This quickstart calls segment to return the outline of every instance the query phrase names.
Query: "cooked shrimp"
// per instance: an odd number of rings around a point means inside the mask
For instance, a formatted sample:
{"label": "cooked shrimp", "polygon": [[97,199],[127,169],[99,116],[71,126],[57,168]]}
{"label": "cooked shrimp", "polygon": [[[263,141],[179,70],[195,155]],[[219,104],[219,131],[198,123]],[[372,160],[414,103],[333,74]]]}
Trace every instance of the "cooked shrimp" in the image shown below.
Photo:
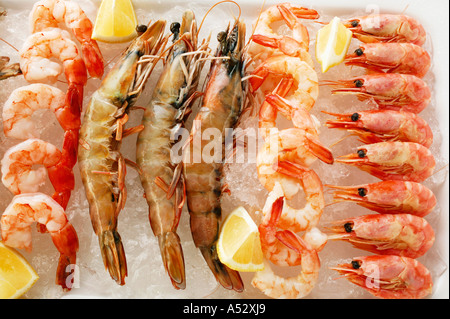
{"label": "cooked shrimp", "polygon": [[357,248],[369,251],[376,254],[387,255],[394,255],[412,258],[418,258],[425,254],[431,247],[435,240],[435,235],[432,227],[424,218],[408,214],[388,214],[380,215],[376,214],[374,215],[367,215],[331,222],[332,226],[326,228],[332,233],[328,235],[328,239],[335,240],[342,240],[347,241]]}
{"label": "cooked shrimp", "polygon": [[39,109],[49,109],[53,111],[60,124],[65,131],[79,128],[81,124],[79,116],[80,110],[67,101],[66,97],[66,93],[55,87],[45,84],[37,83],[15,89],[10,95],[3,107],[3,129],[6,136],[20,139],[39,138],[39,134],[36,129],[31,117],[32,113]]}
{"label": "cooked shrimp", "polygon": [[35,3],[31,11],[30,16],[31,33],[41,32],[52,28],[56,28],[63,23],[71,30],[81,45],[82,56],[90,75],[96,78],[101,78],[104,70],[104,64],[101,52],[96,41],[91,38],[93,29],[92,23],[78,4],[72,1],[52,0],[42,0]]}
{"label": "cooked shrimp", "polygon": [[[221,262],[217,254],[216,244],[219,236],[221,212],[221,196],[223,189],[221,177],[223,168],[223,160],[225,156],[223,151],[213,155],[219,160],[208,161],[203,156],[204,147],[210,143],[201,137],[205,130],[216,130],[221,133],[221,146],[225,143],[225,131],[236,126],[243,111],[245,98],[245,84],[242,80],[244,69],[245,24],[237,20],[226,32],[218,33],[219,46],[216,52],[216,57],[222,57],[214,60],[211,66],[201,108],[194,121],[194,126],[190,133],[191,140],[199,139],[202,143],[189,143],[183,159],[184,171],[188,209],[190,216],[191,232],[195,244],[200,250],[204,258],[216,279],[224,288],[242,292],[244,288],[242,280],[238,272],[229,268]],[[200,156],[200,162],[195,160],[196,156]]]}
{"label": "cooked shrimp", "polygon": [[277,232],[277,238],[290,248],[294,250],[300,255],[301,263],[301,270],[298,276],[287,278],[276,275],[271,268],[270,264],[266,262],[263,270],[256,272],[251,282],[253,286],[259,289],[268,296],[272,298],[297,299],[307,296],[312,290],[317,282],[320,265],[320,261],[316,250],[312,249],[308,242],[301,238],[291,231],[285,230]]}
{"label": "cooked shrimp", "polygon": [[317,225],[323,212],[324,206],[324,199],[322,185],[316,174],[312,171],[308,172],[306,169],[304,175],[304,180],[299,180],[299,182],[303,188],[305,193],[306,203],[304,207],[299,209],[289,206],[285,197],[282,186],[279,182],[276,182],[272,190],[267,197],[262,213],[270,211],[270,208],[278,198],[283,198],[284,201],[281,215],[277,223],[277,226],[283,229],[289,229],[295,232],[298,232],[308,230]]}
{"label": "cooked shrimp", "polygon": [[357,203],[357,204],[382,214],[398,214],[407,213],[422,217],[426,216],[433,210],[437,203],[436,197],[432,191],[422,184],[408,181],[393,181],[391,180],[374,183],[354,186],[339,186],[325,185],[336,190],[333,194],[334,202],[348,201]]}
{"label": "cooked shrimp", "polygon": [[359,99],[364,100],[368,99],[376,103],[380,108],[387,109],[409,111],[417,114],[424,110],[431,101],[431,91],[425,82],[416,76],[403,74],[388,74],[382,73],[380,74],[364,75],[347,80],[333,81],[324,81],[323,85],[331,85],[338,88],[332,90],[332,94],[351,94],[356,95]]}
{"label": "cooked shrimp", "polygon": [[[304,130],[296,128],[290,128],[279,131],[277,128],[272,129],[269,137],[265,140],[263,145],[258,152],[257,157],[257,167],[258,177],[261,183],[267,190],[271,191],[276,181],[281,183],[286,196],[289,199],[298,192],[299,188],[298,183],[290,181],[290,179],[281,175],[275,171],[274,166],[280,161],[291,161],[302,165],[308,168],[317,158],[329,162],[328,157],[329,153],[327,149],[318,142],[316,137]],[[320,154],[316,149],[325,150]],[[314,151],[310,151],[313,149],[314,144]]]}
{"label": "cooked shrimp", "polygon": [[430,147],[433,141],[433,133],[427,122],[416,114],[409,112],[389,110],[373,110],[369,111],[365,111],[348,114],[338,114],[327,112],[323,112],[336,117],[336,120],[330,120],[326,121],[326,125],[330,128],[344,129],[357,136],[361,142],[369,144],[373,143],[394,141],[419,143],[428,148]]}
{"label": "cooked shrimp", "polygon": [[248,80],[254,93],[270,75],[283,78],[293,78],[295,84],[293,84],[294,92],[285,96],[286,99],[293,105],[299,108],[303,108],[308,111],[313,107],[318,97],[319,87],[317,74],[313,68],[308,63],[301,61],[297,58],[283,55],[273,56],[257,67],[252,73],[253,77]]}
{"label": "cooked shrimp", "polygon": [[87,77],[85,64],[81,58],[76,44],[71,40],[67,31],[55,28],[50,30],[35,33],[28,37],[24,44],[19,52],[20,58],[20,66],[26,80],[30,82],[47,82],[54,83],[62,72],[62,68],[60,64],[51,60],[52,57],[60,60],[64,68],[65,77],[70,87],[74,87],[77,89],[79,105],[82,105],[83,87],[87,81]]}
{"label": "cooked shrimp", "polygon": [[[2,180],[3,184],[14,194],[31,193],[37,192],[40,187],[45,183],[46,174],[46,170],[49,170],[49,174],[55,170],[55,166],[59,163],[62,156],[60,151],[52,144],[38,139],[29,139],[12,147],[6,151],[1,162]],[[36,169],[32,169],[34,165],[41,165],[45,166]]]}
{"label": "cooked shrimp", "polygon": [[353,36],[363,42],[369,43],[372,42],[406,42],[418,45],[423,45],[426,40],[426,32],[422,25],[418,21],[411,17],[404,15],[382,14],[373,14],[366,16],[347,19],[349,20],[343,23],[353,32]]}
{"label": "cooked shrimp", "polygon": [[156,85],[152,98],[143,115],[142,124],[144,128],[138,135],[136,150],[136,162],[140,169],[140,177],[145,193],[145,197],[149,206],[149,218],[153,232],[157,236],[164,265],[175,289],[184,289],[186,285],[184,259],[180,238],[176,232],[185,199],[185,184],[180,163],[175,163],[171,159],[171,148],[176,143],[172,139],[173,130],[183,127],[185,117],[190,111],[204,61],[204,54],[209,42],[197,43],[197,27],[195,17],[192,11],[188,10],[183,14],[182,23],[172,23],[171,28],[174,45],[166,60],[166,64]]}
{"label": "cooked shrimp", "polygon": [[[323,210],[323,195],[322,198],[321,207],[314,207],[314,203],[308,202],[305,208],[297,210],[287,206],[285,196],[278,196],[282,191],[280,184],[278,182],[273,190],[269,195],[263,209],[264,218],[259,227],[262,251],[266,260],[269,260],[276,265],[283,266],[292,266],[299,265],[301,261],[301,254],[283,244],[277,237],[278,229],[287,229],[293,232],[297,232],[306,231],[304,238],[310,238],[314,236],[315,240],[310,242],[311,246],[317,251],[323,248],[327,240],[326,236],[315,227],[318,223]],[[310,195],[308,199],[312,200]]]}
{"label": "cooked shrimp", "polygon": [[332,270],[336,270],[351,282],[363,288],[372,294],[377,297],[388,299],[419,299],[431,294],[433,284],[431,275],[428,269],[415,259],[391,255],[374,255],[354,258],[351,263],[345,264],[341,264],[331,268]]}
{"label": "cooked shrimp", "polygon": [[[263,61],[270,56],[278,53],[282,53],[291,56],[298,57],[312,66],[313,64],[312,59],[308,52],[309,50],[309,33],[307,29],[299,20],[299,18],[312,19],[317,19],[319,16],[315,10],[294,6],[288,3],[283,3],[278,5],[270,7],[263,12],[260,15],[252,37],[253,41],[249,48],[249,54],[255,57],[259,61]],[[276,34],[270,25],[280,21],[284,21],[292,32],[292,36],[282,35]]]}
{"label": "cooked shrimp", "polygon": [[67,218],[63,208],[55,201],[46,195],[41,193],[34,193],[32,194],[24,194],[15,196],[12,201],[2,214],[0,222],[1,224],[1,235],[5,244],[11,247],[31,251],[32,247],[31,234],[31,225],[35,222],[44,226],[51,236],[54,244],[60,254],[56,277],[56,283],[62,286],[64,290],[69,290],[72,288],[71,277],[74,275],[67,271],[69,265],[76,265],[76,256],[79,246],[77,234],[74,228]]}
{"label": "cooked shrimp", "polygon": [[435,160],[433,155],[428,148],[416,143],[406,142],[380,142],[359,147],[356,153],[342,156],[336,159],[336,162],[343,163],[355,166],[383,180],[402,180],[407,181],[422,182],[432,175],[435,167]]}
{"label": "cooked shrimp", "polygon": [[85,112],[84,119],[80,132],[80,145],[78,149],[78,157],[81,176],[89,206],[91,220],[94,231],[98,238],[103,261],[112,278],[120,285],[124,285],[127,274],[126,255],[117,228],[118,216],[126,201],[126,192],[125,177],[126,173],[125,160],[120,151],[121,142],[123,137],[131,132],[123,129],[128,117],[127,113],[139,96],[158,59],[152,57],[148,58],[144,55],[156,55],[165,42],[163,36],[165,25],[165,20],[158,20],[147,28],[146,32],[132,42],[111,70],[102,81],[102,85],[93,93]]}
{"label": "cooked shrimp", "polygon": [[3,80],[7,78],[16,76],[22,74],[19,63],[8,64],[10,60],[9,57],[4,56],[0,56],[0,80]]}
{"label": "cooked shrimp", "polygon": [[363,44],[351,54],[347,55],[344,61],[346,65],[353,65],[367,68],[371,71],[392,73],[409,74],[414,75],[421,78],[425,76],[431,65],[431,58],[428,52],[418,45],[407,43],[371,43],[369,44]]}

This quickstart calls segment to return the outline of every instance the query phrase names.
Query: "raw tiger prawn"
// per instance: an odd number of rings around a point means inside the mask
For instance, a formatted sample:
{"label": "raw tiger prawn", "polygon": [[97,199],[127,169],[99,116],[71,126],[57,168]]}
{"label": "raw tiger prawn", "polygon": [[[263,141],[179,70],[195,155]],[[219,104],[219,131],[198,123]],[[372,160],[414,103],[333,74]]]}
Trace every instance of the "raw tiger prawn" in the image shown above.
{"label": "raw tiger prawn", "polygon": [[196,116],[191,134],[191,140],[202,140],[202,143],[190,143],[186,148],[183,161],[186,186],[186,197],[190,219],[191,230],[194,242],[199,249],[217,281],[225,288],[241,292],[244,288],[242,280],[238,272],[229,268],[220,261],[217,253],[216,244],[218,238],[221,213],[221,196],[223,188],[221,178],[223,167],[224,153],[214,155],[219,161],[206,162],[203,157],[199,163],[195,163],[191,157],[201,155],[207,142],[198,137],[207,129],[218,129],[222,134],[222,146],[225,142],[226,129],[235,127],[243,111],[245,99],[245,84],[242,80],[244,73],[245,24],[237,19],[234,24],[224,32],[220,32],[217,37],[219,45],[216,51],[216,59],[212,61],[207,83],[200,110]]}
{"label": "raw tiger prawn", "polygon": [[[111,276],[118,284],[123,285],[127,274],[127,269],[125,253],[117,228],[118,215],[125,205],[126,197],[126,189],[124,181],[126,172],[125,160],[120,151],[121,139],[135,130],[125,130],[124,126],[128,118],[127,112],[139,96],[145,83],[159,58],[153,58],[158,53],[165,43],[164,35],[165,21],[158,20],[147,28],[143,34],[133,41],[112,69],[103,80],[101,86],[93,94],[86,109],[82,126],[80,132],[80,143],[78,155],[81,176],[89,204],[91,221],[95,232],[99,239],[100,249],[105,266]],[[150,58],[144,60],[145,55],[149,54]]]}
{"label": "raw tiger prawn", "polygon": [[142,121],[143,129],[138,136],[136,150],[136,162],[140,170],[140,178],[145,191],[145,197],[149,206],[149,219],[154,233],[158,240],[164,265],[174,287],[178,289],[184,289],[186,285],[184,259],[180,238],[176,232],[185,199],[185,183],[182,173],[182,163],[174,163],[171,159],[171,148],[176,143],[172,139],[178,130],[184,128],[184,120],[190,112],[191,106],[197,95],[196,91],[207,51],[209,40],[198,43],[197,34],[197,26],[194,13],[188,9],[183,15],[181,26],[177,21],[171,25],[174,44],[166,59],[166,63],[155,89],[151,100],[144,113]]}

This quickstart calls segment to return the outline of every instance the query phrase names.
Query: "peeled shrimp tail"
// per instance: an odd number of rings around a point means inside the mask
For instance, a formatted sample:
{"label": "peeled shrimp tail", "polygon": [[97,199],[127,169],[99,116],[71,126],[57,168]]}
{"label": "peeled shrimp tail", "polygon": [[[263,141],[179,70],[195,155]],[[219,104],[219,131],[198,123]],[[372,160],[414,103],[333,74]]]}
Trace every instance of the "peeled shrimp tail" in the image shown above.
{"label": "peeled shrimp tail", "polygon": [[73,226],[67,223],[64,228],[60,230],[56,236],[52,236],[53,243],[60,253],[59,261],[57,271],[56,284],[62,286],[64,290],[70,290],[72,287],[72,270],[73,272],[72,266],[76,264],[76,253],[79,247],[77,234]]}
{"label": "peeled shrimp tail", "polygon": [[105,267],[109,272],[112,278],[118,283],[122,285],[125,283],[125,278],[127,275],[127,266],[125,253],[119,233],[114,229],[112,230],[105,230],[98,236],[99,240],[100,248],[103,260]]}

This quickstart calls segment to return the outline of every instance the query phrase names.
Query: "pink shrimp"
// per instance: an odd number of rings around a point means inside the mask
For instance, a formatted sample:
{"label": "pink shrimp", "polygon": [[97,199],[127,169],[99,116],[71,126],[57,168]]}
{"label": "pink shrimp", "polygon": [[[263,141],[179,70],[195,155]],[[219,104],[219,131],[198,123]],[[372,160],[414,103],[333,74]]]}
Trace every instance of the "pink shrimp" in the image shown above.
{"label": "pink shrimp", "polygon": [[380,215],[376,214],[374,215],[368,215],[332,222],[332,226],[326,229],[332,232],[328,235],[328,239],[347,241],[357,248],[365,250],[376,254],[387,255],[394,255],[412,258],[418,258],[425,254],[431,247],[435,240],[435,235],[432,227],[424,218],[408,214],[388,214]]}
{"label": "pink shrimp", "polygon": [[1,235],[5,244],[11,247],[31,251],[32,247],[31,236],[31,225],[35,222],[43,226],[50,233],[53,242],[60,254],[56,277],[56,283],[62,286],[64,290],[71,290],[70,277],[71,273],[67,271],[68,267],[76,264],[76,256],[79,246],[77,234],[74,228],[68,220],[63,208],[55,201],[47,195],[40,193],[33,193],[31,194],[24,194],[15,196],[12,201],[3,213],[0,220],[1,228]]}
{"label": "pink shrimp", "polygon": [[430,147],[433,141],[433,133],[427,122],[414,113],[401,111],[387,110],[373,110],[344,114],[337,114],[323,111],[325,113],[336,117],[336,120],[330,120],[326,121],[326,126],[330,128],[334,128],[347,130],[358,137],[361,142],[369,144],[374,143],[395,141],[419,143],[428,148]]}
{"label": "pink shrimp", "polygon": [[375,14],[371,15],[352,18],[343,23],[353,32],[353,36],[363,42],[369,43],[372,42],[406,42],[418,45],[423,45],[426,40],[426,32],[422,25],[418,21],[411,17],[404,15],[382,14]]}
{"label": "pink shrimp", "polygon": [[370,43],[368,44],[363,44],[351,54],[347,55],[344,61],[346,65],[352,65],[366,68],[371,71],[392,73],[409,74],[414,75],[421,78],[425,76],[431,65],[431,58],[428,52],[420,46],[409,43]]}
{"label": "pink shrimp", "polygon": [[380,74],[363,75],[346,80],[332,81],[324,81],[322,85],[330,85],[336,88],[332,90],[332,94],[351,94],[355,95],[361,100],[371,100],[377,104],[379,108],[397,110],[409,111],[417,114],[424,110],[431,101],[431,91],[425,82],[421,79],[413,75],[400,74],[390,73],[392,74],[378,73]]}
{"label": "pink shrimp", "polygon": [[[73,155],[66,155],[67,150],[75,148],[73,144],[77,144],[77,139],[69,138],[65,138],[63,152],[59,151],[54,145],[39,139],[28,139],[14,146],[7,150],[1,162],[2,181],[5,186],[14,194],[32,193],[37,192],[40,186],[45,183],[46,171],[53,186],[55,191],[52,197],[65,209],[69,200],[71,190],[74,189],[75,181],[74,175],[72,171],[68,162],[73,160]],[[45,166],[35,169],[31,169],[36,165],[41,165]],[[70,148],[65,144],[72,144]]]}
{"label": "pink shrimp", "polygon": [[324,185],[335,190],[333,196],[335,202],[341,202],[346,201],[353,202],[359,205],[382,214],[398,214],[407,213],[422,217],[426,216],[433,210],[437,203],[436,197],[432,191],[422,184],[408,181],[398,181],[391,180],[374,183],[352,186],[340,186]]}
{"label": "pink shrimp", "polygon": [[[298,19],[317,19],[319,16],[316,10],[294,6],[288,3],[284,3],[272,6],[267,9],[260,15],[252,37],[253,42],[251,42],[248,53],[259,61],[263,61],[272,55],[277,54],[281,52],[287,55],[300,57],[312,65],[312,60],[308,52],[309,48],[309,34],[307,28]],[[292,31],[292,36],[284,36],[275,33],[270,25],[283,20]]]}
{"label": "pink shrimp", "polygon": [[[294,57],[283,55],[277,55],[269,58],[255,69],[252,74],[254,76],[248,79],[253,93],[260,88],[263,83],[274,76],[284,79],[293,79],[293,92],[285,96],[287,100],[297,107],[301,107],[309,111],[314,105],[318,97],[319,91],[318,78],[316,72],[309,64]],[[276,85],[271,85],[271,92]]]}
{"label": "pink shrimp", "polygon": [[49,109],[53,111],[61,126],[65,131],[74,130],[79,128],[81,124],[79,106],[68,101],[66,93],[55,87],[46,84],[36,83],[15,89],[10,95],[8,99],[4,104],[2,113],[5,136],[21,139],[34,138],[40,138],[32,120],[31,116],[37,109]]}
{"label": "pink shrimp", "polygon": [[377,297],[388,299],[419,299],[431,294],[433,284],[431,275],[428,269],[416,260],[411,258],[392,255],[375,255],[353,258],[352,263],[338,265],[330,269],[336,270],[351,282],[361,287]]}
{"label": "pink shrimp", "polygon": [[82,56],[90,75],[96,78],[101,78],[104,71],[104,61],[100,50],[96,41],[91,38],[93,29],[92,23],[78,4],[72,1],[50,0],[42,0],[35,3],[30,14],[31,33],[35,33],[57,27],[63,23],[71,30],[81,45]]}
{"label": "pink shrimp", "polygon": [[68,94],[71,95],[67,98],[71,101],[76,101],[81,108],[83,95],[83,88],[87,81],[87,76],[85,63],[81,58],[77,46],[71,39],[67,31],[55,28],[50,30],[35,33],[28,37],[19,52],[20,58],[20,66],[25,79],[29,82],[42,82],[47,81],[51,83],[56,82],[58,77],[63,71],[61,66],[58,62],[52,61],[52,58],[59,59],[63,66],[66,79],[69,85]]}
{"label": "pink shrimp", "polygon": [[265,140],[257,155],[257,166],[258,178],[265,188],[271,191],[276,181],[281,183],[286,196],[289,200],[299,190],[298,181],[293,182],[290,178],[283,176],[275,171],[273,165],[281,161],[291,161],[306,167],[310,166],[317,158],[328,164],[333,163],[334,158],[330,150],[320,142],[314,121],[306,110],[301,109],[297,109],[294,114],[295,120],[299,127],[288,128],[283,130],[278,130],[276,127],[271,129],[269,135]]}
{"label": "pink shrimp", "polygon": [[405,142],[382,142],[358,147],[357,153],[341,156],[334,161],[355,166],[383,180],[398,180],[420,182],[425,180],[432,175],[436,163],[433,155],[429,149],[417,143]]}
{"label": "pink shrimp", "polygon": [[299,260],[302,268],[300,273],[296,276],[286,278],[275,275],[269,264],[265,260],[265,266],[263,270],[256,272],[251,284],[260,290],[268,296],[272,298],[282,298],[297,299],[307,296],[315,286],[317,281],[320,268],[320,260],[317,251],[305,240],[288,230],[276,231],[276,238],[299,256]]}

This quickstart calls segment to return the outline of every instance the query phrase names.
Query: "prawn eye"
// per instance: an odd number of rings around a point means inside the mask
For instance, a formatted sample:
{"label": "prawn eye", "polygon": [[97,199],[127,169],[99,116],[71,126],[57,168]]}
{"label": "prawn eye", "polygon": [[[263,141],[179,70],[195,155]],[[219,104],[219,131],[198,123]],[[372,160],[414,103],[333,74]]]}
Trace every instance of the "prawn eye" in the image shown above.
{"label": "prawn eye", "polygon": [[363,81],[361,80],[355,80],[354,82],[356,87],[359,88],[361,88],[363,85]]}
{"label": "prawn eye", "polygon": [[364,188],[358,188],[358,192],[359,196],[364,197],[367,195],[367,190]]}
{"label": "prawn eye", "polygon": [[358,150],[357,153],[360,158],[364,158],[366,155],[366,151],[364,150]]}
{"label": "prawn eye", "polygon": [[223,31],[221,33],[220,31],[217,35],[217,40],[221,43],[226,39],[227,35],[227,33]]}
{"label": "prawn eye", "polygon": [[175,34],[178,34],[180,30],[180,23],[178,22],[173,22],[170,26],[170,31]]}
{"label": "prawn eye", "polygon": [[142,34],[143,33],[147,30],[147,26],[143,24],[139,25],[136,26],[136,31],[138,34]]}
{"label": "prawn eye", "polygon": [[355,50],[355,54],[358,56],[364,55],[362,54],[364,53],[363,50],[361,48],[359,48]]}
{"label": "prawn eye", "polygon": [[359,24],[358,20],[353,20],[355,21],[351,21],[352,28],[353,27],[357,27]]}
{"label": "prawn eye", "polygon": [[348,222],[349,223],[344,224],[344,228],[347,233],[351,233],[352,231],[352,223]]}
{"label": "prawn eye", "polygon": [[354,270],[355,269],[359,269],[361,266],[360,262],[358,261],[352,261],[351,264]]}
{"label": "prawn eye", "polygon": [[360,115],[357,113],[353,113],[351,116],[351,120],[354,121],[354,122],[359,120],[360,119]]}

